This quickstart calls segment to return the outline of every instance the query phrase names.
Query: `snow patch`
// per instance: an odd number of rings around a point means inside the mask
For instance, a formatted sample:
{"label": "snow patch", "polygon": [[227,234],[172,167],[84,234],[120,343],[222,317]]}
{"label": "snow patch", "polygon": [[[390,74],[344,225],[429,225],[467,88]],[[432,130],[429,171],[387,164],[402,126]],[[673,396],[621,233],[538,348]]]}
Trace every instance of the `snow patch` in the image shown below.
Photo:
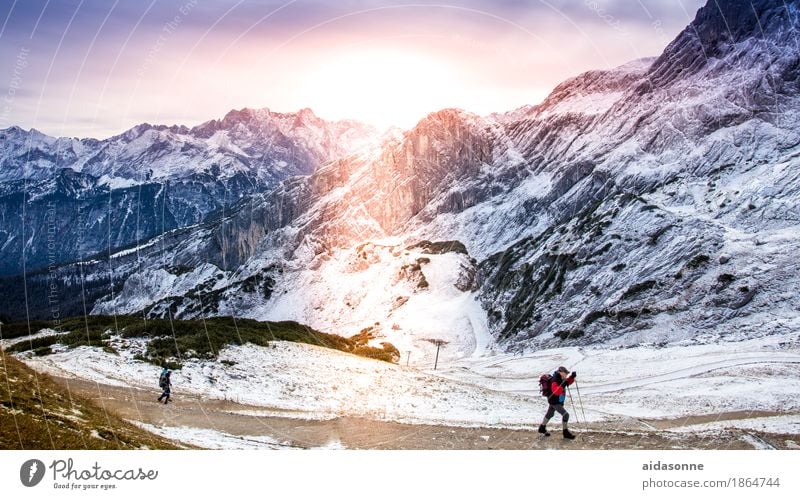
{"label": "snow patch", "polygon": [[220,450],[269,450],[293,448],[289,445],[281,443],[271,437],[262,435],[234,435],[220,431],[209,429],[182,426],[178,427],[158,426],[131,420],[129,422],[147,431],[174,441],[205,449]]}

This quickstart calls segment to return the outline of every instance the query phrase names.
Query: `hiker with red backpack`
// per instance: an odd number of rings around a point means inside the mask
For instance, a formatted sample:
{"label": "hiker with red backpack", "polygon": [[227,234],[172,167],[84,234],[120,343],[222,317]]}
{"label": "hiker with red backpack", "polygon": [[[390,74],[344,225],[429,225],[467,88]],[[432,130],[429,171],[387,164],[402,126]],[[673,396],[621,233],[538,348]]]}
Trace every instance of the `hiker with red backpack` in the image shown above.
{"label": "hiker with red backpack", "polygon": [[537,431],[545,436],[551,436],[546,427],[547,423],[557,412],[562,415],[563,438],[568,439],[574,439],[575,435],[568,430],[568,426],[569,414],[564,407],[566,395],[566,387],[574,383],[576,376],[576,372],[570,373],[565,367],[561,366],[551,375],[545,374],[540,377],[540,389],[543,396],[547,396],[549,406],[543,420]]}

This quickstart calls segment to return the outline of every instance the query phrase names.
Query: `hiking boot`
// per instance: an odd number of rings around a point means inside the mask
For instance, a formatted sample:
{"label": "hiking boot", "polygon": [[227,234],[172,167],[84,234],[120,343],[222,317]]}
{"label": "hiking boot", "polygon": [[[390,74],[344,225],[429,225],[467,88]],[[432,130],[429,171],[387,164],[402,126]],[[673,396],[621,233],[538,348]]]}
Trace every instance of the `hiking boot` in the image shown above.
{"label": "hiking boot", "polygon": [[563,438],[568,439],[574,439],[576,438],[574,434],[572,434],[567,428],[563,429]]}
{"label": "hiking boot", "polygon": [[537,431],[545,436],[549,436],[552,434],[546,430],[546,426],[544,425],[540,425]]}

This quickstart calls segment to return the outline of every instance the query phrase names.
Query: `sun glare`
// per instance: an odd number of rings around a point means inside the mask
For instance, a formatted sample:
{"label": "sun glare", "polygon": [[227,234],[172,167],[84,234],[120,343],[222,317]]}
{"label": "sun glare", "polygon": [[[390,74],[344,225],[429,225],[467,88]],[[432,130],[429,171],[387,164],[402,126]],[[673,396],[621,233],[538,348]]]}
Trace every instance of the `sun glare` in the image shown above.
{"label": "sun glare", "polygon": [[391,126],[410,127],[428,113],[456,102],[454,95],[458,88],[456,74],[446,61],[440,61],[421,54],[375,50],[377,51],[361,51],[334,58],[323,64],[309,76],[303,92],[313,104],[309,105],[321,116],[332,119],[353,118],[384,128]]}

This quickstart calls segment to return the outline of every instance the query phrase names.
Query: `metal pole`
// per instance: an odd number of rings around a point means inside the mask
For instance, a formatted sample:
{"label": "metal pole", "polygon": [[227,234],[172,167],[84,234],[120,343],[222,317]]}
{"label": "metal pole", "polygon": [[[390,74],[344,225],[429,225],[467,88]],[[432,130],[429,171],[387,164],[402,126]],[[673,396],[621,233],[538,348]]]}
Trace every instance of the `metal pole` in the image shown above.
{"label": "metal pole", "polygon": [[579,403],[581,408],[581,411],[583,416],[584,424],[586,421],[586,419],[584,410],[580,393],[579,387],[576,379],[575,381],[577,394],[579,399]]}
{"label": "metal pole", "polygon": [[435,363],[434,370],[436,370],[438,365],[438,359],[440,346],[441,345],[437,344],[437,349]]}
{"label": "metal pole", "polygon": [[411,351],[408,351],[407,354],[407,363],[406,365],[408,368],[410,360],[410,355]]}
{"label": "metal pole", "polygon": [[578,416],[577,411],[575,407],[574,402],[571,396],[571,391],[569,388],[569,384],[565,387],[567,388],[567,392],[569,396],[570,403],[574,412],[576,421],[576,428],[580,422]]}

